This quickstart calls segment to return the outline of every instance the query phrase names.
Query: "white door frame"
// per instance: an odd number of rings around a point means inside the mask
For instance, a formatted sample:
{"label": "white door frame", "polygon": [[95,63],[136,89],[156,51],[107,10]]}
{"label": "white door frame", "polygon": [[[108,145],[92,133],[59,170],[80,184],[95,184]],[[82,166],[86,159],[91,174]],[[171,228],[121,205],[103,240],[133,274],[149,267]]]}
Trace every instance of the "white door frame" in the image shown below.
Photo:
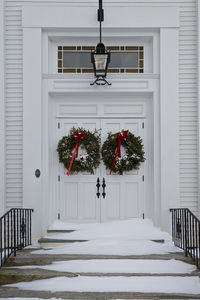
{"label": "white door frame", "polygon": [[[23,160],[24,167],[23,172],[23,206],[34,208],[33,225],[33,232],[35,237],[40,236],[49,223],[44,217],[46,209],[46,199],[48,195],[48,107],[48,94],[55,93],[84,92],[94,92],[98,93],[103,91],[96,87],[92,90],[89,84],[92,77],[64,77],[48,74],[42,78],[44,63],[42,59],[42,49],[48,50],[48,40],[43,40],[43,31],[52,28],[58,29],[69,28],[76,28],[79,33],[84,35],[84,27],[89,36],[97,36],[96,7],[86,7],[82,6],[56,7],[27,6],[23,8],[23,67],[24,105]],[[154,211],[152,217],[155,223],[164,229],[170,231],[170,217],[169,208],[179,206],[179,132],[178,123],[179,119],[178,102],[178,40],[179,12],[177,7],[124,7],[112,7],[108,5],[106,10],[105,33],[108,29],[110,36],[121,35],[124,29],[131,31],[133,35],[136,28],[153,28],[159,30],[159,51],[156,56],[160,58],[160,74],[141,74],[137,76],[124,76],[123,80],[116,76],[111,77],[113,87],[105,87],[105,91],[111,92],[133,93],[142,91],[153,94],[154,136],[159,138],[154,140]],[[37,168],[41,169],[41,178],[35,178],[34,173]],[[130,18],[118,18],[123,13],[125,17],[130,14]],[[77,14],[84,18],[76,18]],[[113,29],[116,26],[117,31]]]}

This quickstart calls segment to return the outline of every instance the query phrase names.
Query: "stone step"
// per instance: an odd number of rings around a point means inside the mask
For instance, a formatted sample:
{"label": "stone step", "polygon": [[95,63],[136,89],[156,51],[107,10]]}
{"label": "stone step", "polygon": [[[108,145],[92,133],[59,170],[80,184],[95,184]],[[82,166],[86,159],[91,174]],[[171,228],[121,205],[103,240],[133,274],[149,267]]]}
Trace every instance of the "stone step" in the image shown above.
{"label": "stone step", "polygon": [[70,233],[76,231],[74,230],[65,230],[59,229],[61,230],[55,229],[49,229],[48,228],[47,233]]}
{"label": "stone step", "polygon": [[47,230],[47,235],[45,236],[50,237],[54,236],[52,237],[54,237],[61,234],[65,234],[74,232],[76,230]]}
{"label": "stone step", "polygon": [[17,257],[11,256],[5,265],[11,267],[11,266],[34,265],[45,265],[50,264],[54,261],[80,260],[99,259],[148,259],[161,260],[159,259],[165,260],[174,259],[189,263],[193,263],[190,257],[186,257],[183,252],[165,254],[137,255],[119,256],[121,255],[101,255],[79,254],[45,254],[47,255],[41,254],[35,254],[33,253],[39,249],[32,248],[34,249],[24,249],[17,252]]}
{"label": "stone step", "polygon": [[[150,277],[155,276],[161,277],[170,276],[176,277],[177,276],[182,277],[189,276],[191,277],[200,275],[199,271],[195,271],[191,274],[145,274],[101,273],[82,273],[78,272],[74,273],[66,272],[62,272],[40,269],[39,266],[50,264],[54,261],[74,260],[81,259],[85,260],[98,259],[111,259],[115,258],[124,259],[161,259],[165,260],[172,259],[177,259],[191,264],[191,259],[185,257],[183,253],[177,253],[161,255],[140,255],[135,256],[103,255],[61,255],[59,254],[55,255],[33,254],[36,249],[25,249],[18,252],[16,257],[11,257],[7,263],[10,268],[5,267],[1,269],[0,278],[0,284],[12,283],[24,281],[25,282],[44,279],[49,279],[55,277],[77,277],[77,275],[81,276],[100,277],[104,276],[111,277],[117,276],[130,277],[138,277],[142,276],[146,278],[146,276]],[[52,298],[84,300],[115,300],[136,299],[140,300],[155,299],[177,299],[181,300],[186,299],[200,299],[200,295],[179,294],[153,293],[114,292],[54,292],[23,290],[14,287],[4,286],[0,286],[0,298],[20,298],[24,298],[28,300],[30,298],[43,298],[48,299]],[[39,267],[34,269],[18,269],[14,267],[18,265],[34,265]]]}
{"label": "stone step", "polygon": [[38,240],[38,244],[39,243],[41,248],[49,248],[62,245],[63,244],[69,244],[79,242],[86,242],[87,240],[70,239],[62,239],[46,238],[42,238]]}
{"label": "stone step", "polygon": [[179,300],[190,299],[188,300],[200,299],[200,295],[189,294],[159,293],[147,293],[125,292],[65,292],[53,292],[39,291],[25,290],[21,290],[17,288],[1,287],[1,298],[23,298],[21,299],[37,298],[50,299],[55,298],[72,300],[123,300],[127,299],[132,300],[145,300],[150,299],[159,300],[163,299],[168,300],[175,299]]}
{"label": "stone step", "polygon": [[70,239],[62,239],[46,238],[42,238],[37,241],[40,243],[70,243],[81,242],[85,242],[89,240]]}

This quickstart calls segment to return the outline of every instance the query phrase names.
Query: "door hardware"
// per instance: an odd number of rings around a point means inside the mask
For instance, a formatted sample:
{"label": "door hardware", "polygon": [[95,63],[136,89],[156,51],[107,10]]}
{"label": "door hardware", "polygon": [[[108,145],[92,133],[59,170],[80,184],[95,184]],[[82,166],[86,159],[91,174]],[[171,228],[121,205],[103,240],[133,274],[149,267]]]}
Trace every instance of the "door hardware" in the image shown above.
{"label": "door hardware", "polygon": [[102,183],[103,192],[102,195],[104,199],[106,195],[105,190],[106,185],[105,180],[105,178],[103,178]]}
{"label": "door hardware", "polygon": [[96,185],[97,189],[97,193],[96,194],[99,199],[100,196],[100,191],[99,193],[100,185],[100,180],[98,176],[97,180],[97,184]]}

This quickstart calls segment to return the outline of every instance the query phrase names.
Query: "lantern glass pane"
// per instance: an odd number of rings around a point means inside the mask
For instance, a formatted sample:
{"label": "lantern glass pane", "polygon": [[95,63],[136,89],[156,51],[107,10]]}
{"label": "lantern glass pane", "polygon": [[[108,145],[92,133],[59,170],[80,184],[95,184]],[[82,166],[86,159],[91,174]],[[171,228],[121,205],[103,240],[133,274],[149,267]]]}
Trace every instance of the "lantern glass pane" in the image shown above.
{"label": "lantern glass pane", "polygon": [[94,58],[95,62],[96,72],[102,71],[101,72],[101,73],[105,73],[107,62],[108,55],[104,54],[94,54]]}

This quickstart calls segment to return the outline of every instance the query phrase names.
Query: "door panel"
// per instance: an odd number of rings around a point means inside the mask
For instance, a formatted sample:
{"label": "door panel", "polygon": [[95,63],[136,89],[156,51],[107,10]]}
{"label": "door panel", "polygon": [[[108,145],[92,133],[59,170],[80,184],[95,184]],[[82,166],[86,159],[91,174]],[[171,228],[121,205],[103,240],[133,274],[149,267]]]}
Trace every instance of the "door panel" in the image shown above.
{"label": "door panel", "polygon": [[80,187],[80,193],[79,198],[80,196],[80,202],[79,200],[81,212],[80,214],[82,219],[85,220],[89,220],[93,221],[97,220],[97,210],[96,187],[96,175],[95,177],[95,183],[94,185],[94,181],[89,181],[91,182],[85,181],[86,182],[81,182]]}
{"label": "door panel", "polygon": [[[139,203],[139,183],[137,182],[126,182],[124,186],[124,213],[125,219],[130,218],[134,218],[138,217]],[[130,196],[131,194],[131,198]]]}
{"label": "door panel", "polygon": [[[104,222],[113,215],[113,218],[118,219],[126,219],[130,218],[141,217],[143,213],[143,195],[144,183],[142,182],[143,166],[141,166],[140,170],[136,170],[129,172],[124,172],[123,175],[114,174],[113,172],[110,176],[110,170],[106,169],[102,162],[101,167],[101,171],[102,177],[106,177],[106,191],[107,193],[106,198],[101,201],[102,205],[101,206],[102,211],[101,215]],[[134,119],[132,120],[128,119],[113,119],[109,120],[105,119],[101,121],[102,127],[102,144],[106,140],[108,132],[118,132],[124,130],[128,130],[133,133],[137,136],[141,136],[143,138],[142,120]],[[122,156],[125,151],[121,146],[121,150]],[[112,210],[112,213],[109,212]]]}
{"label": "door panel", "polygon": [[[59,164],[60,172],[61,176],[60,181],[60,208],[59,206],[61,219],[70,221],[74,222],[89,221],[96,222],[100,220],[100,215],[99,202],[96,196],[96,183],[97,177],[100,177],[100,169],[96,169],[94,175],[86,172],[75,174],[66,175],[67,170],[63,166],[63,164]],[[69,132],[73,126],[78,127],[83,127],[84,129],[93,131],[100,128],[100,120],[95,120],[93,119],[89,120],[81,119],[73,120],[73,122],[64,119],[60,121],[59,140],[62,136],[70,134]],[[78,155],[84,154],[80,148]]]}
{"label": "door panel", "polygon": [[61,193],[60,212],[62,218],[73,219],[77,219],[78,215],[78,183],[72,182],[65,182],[62,184]]}
{"label": "door panel", "polygon": [[101,216],[105,219],[105,220],[120,219],[120,183],[118,182],[110,182],[109,185],[106,186],[106,198],[102,200],[104,203],[104,208],[102,212],[105,214]]}

